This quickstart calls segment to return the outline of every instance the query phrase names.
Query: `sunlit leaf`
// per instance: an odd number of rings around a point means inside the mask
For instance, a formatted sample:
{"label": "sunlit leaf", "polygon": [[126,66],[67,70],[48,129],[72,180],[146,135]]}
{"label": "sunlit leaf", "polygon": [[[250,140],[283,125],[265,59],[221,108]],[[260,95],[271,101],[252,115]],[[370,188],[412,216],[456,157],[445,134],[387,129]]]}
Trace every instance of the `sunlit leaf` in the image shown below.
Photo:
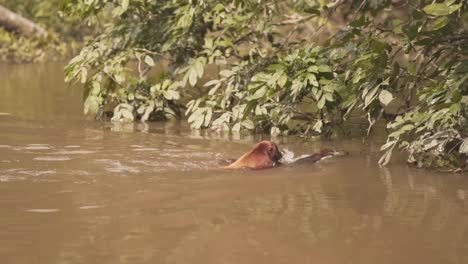
{"label": "sunlit leaf", "polygon": [[321,65],[319,66],[318,67],[318,71],[321,72],[332,72],[332,68],[331,70],[330,66],[326,65]]}
{"label": "sunlit leaf", "polygon": [[245,120],[243,121],[242,122],[242,126],[250,130],[254,129],[254,123],[250,120]]}
{"label": "sunlit leaf", "polygon": [[198,74],[196,70],[192,69],[190,69],[188,73],[189,78],[188,76],[189,83],[191,86],[195,86],[197,82],[197,80]]}
{"label": "sunlit leaf", "polygon": [[392,155],[392,149],[394,148],[391,148],[382,155],[378,162],[381,166],[384,166],[389,163],[390,160]]}
{"label": "sunlit leaf", "polygon": [[220,81],[221,80],[218,80],[214,79],[216,80],[211,80],[205,83],[204,86],[206,87],[218,84]]}
{"label": "sunlit leaf", "polygon": [[151,57],[147,55],[144,60],[147,65],[151,67],[155,65],[154,61]]}
{"label": "sunlit leaf", "polygon": [[468,154],[468,138],[465,138],[460,146],[459,151],[460,153],[464,154]]}
{"label": "sunlit leaf", "polygon": [[281,134],[280,133],[280,129],[279,128],[274,126],[274,127],[271,128],[270,134],[274,136],[277,135]]}
{"label": "sunlit leaf", "polygon": [[125,120],[132,121],[134,120],[134,116],[132,112],[128,109],[124,108],[121,108],[120,111],[122,114],[122,116]]}
{"label": "sunlit leaf", "polygon": [[261,98],[266,94],[267,90],[268,89],[264,86],[263,86],[259,89],[253,94],[248,97],[247,100],[255,100]]}
{"label": "sunlit leaf", "polygon": [[308,72],[317,73],[318,73],[319,69],[316,65],[314,65],[310,66],[307,70]]}
{"label": "sunlit leaf", "polygon": [[207,108],[206,113],[204,119],[204,124],[202,124],[206,127],[208,127],[211,121],[213,112],[211,108]]}
{"label": "sunlit leaf", "polygon": [[321,109],[324,107],[326,100],[326,99],[323,95],[318,102],[317,105],[318,108]]}
{"label": "sunlit leaf", "polygon": [[288,79],[286,74],[284,73],[282,74],[281,75],[278,80],[278,84],[282,89],[286,83]]}
{"label": "sunlit leaf", "polygon": [[434,20],[431,21],[428,26],[428,30],[433,31],[435,31],[445,27],[448,24],[449,20],[447,17],[443,16],[444,17],[439,17]]}
{"label": "sunlit leaf", "polygon": [[202,115],[198,116],[197,117],[193,122],[192,124],[191,122],[191,127],[194,129],[200,129],[203,124],[204,120],[204,116]]}
{"label": "sunlit leaf", "polygon": [[323,131],[321,130],[323,125],[322,119],[321,121],[320,119],[314,124],[313,129],[313,130],[319,133],[320,133]]}
{"label": "sunlit leaf", "polygon": [[444,2],[442,3],[433,3],[426,6],[423,9],[425,12],[431,15],[438,16],[445,16],[449,15],[458,10],[461,8],[462,4],[448,5],[448,3]]}
{"label": "sunlit leaf", "polygon": [[394,146],[398,141],[399,140],[392,140],[390,141],[389,141],[385,144],[381,146],[380,151],[382,151]]}
{"label": "sunlit leaf", "polygon": [[310,84],[317,87],[319,84],[317,80],[315,75],[312,73],[311,73],[307,75],[307,77],[309,81]]}
{"label": "sunlit leaf", "polygon": [[196,60],[194,64],[195,70],[197,72],[198,78],[201,78],[203,76],[204,68],[202,63],[198,60]]}
{"label": "sunlit leaf", "polygon": [[241,128],[241,123],[239,122],[237,123],[232,127],[231,131],[234,132],[239,132]]}
{"label": "sunlit leaf", "polygon": [[393,94],[386,90],[382,90],[379,95],[379,98],[380,102],[384,105],[388,105],[393,99]]}
{"label": "sunlit leaf", "polygon": [[377,96],[378,89],[379,91],[379,86],[375,86],[370,92],[368,92],[364,99],[364,108],[368,107],[374,100],[378,95]]}
{"label": "sunlit leaf", "polygon": [[141,117],[141,121],[143,122],[147,121],[151,113],[153,112],[154,108],[155,107],[149,106],[147,108],[146,106],[143,116]]}

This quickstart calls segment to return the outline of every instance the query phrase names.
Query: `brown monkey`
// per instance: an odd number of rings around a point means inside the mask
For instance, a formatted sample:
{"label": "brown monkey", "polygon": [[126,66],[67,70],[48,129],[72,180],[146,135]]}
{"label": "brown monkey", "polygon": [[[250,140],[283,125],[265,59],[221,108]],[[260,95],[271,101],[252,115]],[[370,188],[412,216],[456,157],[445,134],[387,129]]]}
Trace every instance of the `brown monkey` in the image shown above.
{"label": "brown monkey", "polygon": [[244,168],[255,169],[262,169],[271,168],[282,164],[278,161],[282,158],[282,155],[278,148],[276,144],[270,141],[263,141],[256,144],[252,150],[247,153],[243,155],[233,163],[223,168],[234,169]]}

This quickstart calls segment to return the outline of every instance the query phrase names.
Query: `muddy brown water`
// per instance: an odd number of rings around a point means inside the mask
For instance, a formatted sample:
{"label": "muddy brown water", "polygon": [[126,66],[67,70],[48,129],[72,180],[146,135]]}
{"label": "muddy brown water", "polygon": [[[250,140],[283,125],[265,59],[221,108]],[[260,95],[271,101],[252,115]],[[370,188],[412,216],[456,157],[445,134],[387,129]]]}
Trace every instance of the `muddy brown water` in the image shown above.
{"label": "muddy brown water", "polygon": [[190,131],[184,122],[118,125],[87,120],[82,116],[81,90],[63,84],[62,64],[39,65],[0,65],[0,260],[4,264],[99,263],[351,263],[365,264],[386,263],[468,263],[468,217],[467,202],[468,180],[464,176],[448,175],[409,167],[399,158],[386,168],[377,167],[379,141],[363,144],[359,138],[331,142],[307,141],[291,137],[275,139],[281,148],[288,149],[298,155],[312,152],[324,146],[347,150],[351,155],[326,160],[314,165],[288,166],[262,171],[226,171],[208,169],[217,165],[219,160],[238,157],[259,140],[269,138],[261,135],[245,136],[209,134]]}

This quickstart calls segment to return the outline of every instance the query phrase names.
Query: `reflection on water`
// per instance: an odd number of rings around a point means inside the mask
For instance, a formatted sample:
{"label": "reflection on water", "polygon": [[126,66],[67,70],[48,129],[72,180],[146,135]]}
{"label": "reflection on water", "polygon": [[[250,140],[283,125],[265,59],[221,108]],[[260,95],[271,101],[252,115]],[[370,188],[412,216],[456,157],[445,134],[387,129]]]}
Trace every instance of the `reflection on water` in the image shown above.
{"label": "reflection on water", "polygon": [[0,66],[1,83],[0,113],[11,113],[0,117],[0,257],[3,263],[309,263],[468,263],[468,218],[467,201],[468,181],[462,176],[449,175],[414,169],[398,161],[386,169],[376,166],[379,144],[362,145],[360,140],[332,142],[306,142],[292,138],[275,139],[281,147],[290,150],[289,159],[329,146],[349,151],[350,156],[328,159],[313,165],[290,165],[263,171],[226,171],[215,169],[220,160],[238,157],[254,143],[267,137],[214,134],[209,132],[190,132],[183,123],[131,124],[114,125],[86,120],[81,115],[80,92],[62,84],[61,65],[47,65],[30,65]]}

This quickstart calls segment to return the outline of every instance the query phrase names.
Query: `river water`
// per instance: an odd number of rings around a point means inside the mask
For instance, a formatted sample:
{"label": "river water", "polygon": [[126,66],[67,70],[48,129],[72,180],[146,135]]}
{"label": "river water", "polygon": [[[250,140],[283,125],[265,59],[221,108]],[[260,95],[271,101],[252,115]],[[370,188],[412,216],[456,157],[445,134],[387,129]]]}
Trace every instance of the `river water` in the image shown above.
{"label": "river water", "polygon": [[408,167],[400,157],[385,169],[377,166],[379,142],[362,142],[360,138],[328,142],[308,141],[292,137],[274,139],[282,149],[287,149],[298,155],[314,152],[321,147],[331,147],[347,151],[350,155],[325,160],[319,163],[283,167],[260,171],[226,171],[214,169],[222,159],[238,157],[258,141],[269,137],[260,135],[250,136],[222,135],[190,131],[184,122],[119,125],[89,120],[82,116],[81,89],[63,84],[62,64],[38,65],[0,65],[0,259],[3,264],[104,263],[352,263],[360,264],[397,263],[468,263],[468,180],[464,176],[440,173]]}

